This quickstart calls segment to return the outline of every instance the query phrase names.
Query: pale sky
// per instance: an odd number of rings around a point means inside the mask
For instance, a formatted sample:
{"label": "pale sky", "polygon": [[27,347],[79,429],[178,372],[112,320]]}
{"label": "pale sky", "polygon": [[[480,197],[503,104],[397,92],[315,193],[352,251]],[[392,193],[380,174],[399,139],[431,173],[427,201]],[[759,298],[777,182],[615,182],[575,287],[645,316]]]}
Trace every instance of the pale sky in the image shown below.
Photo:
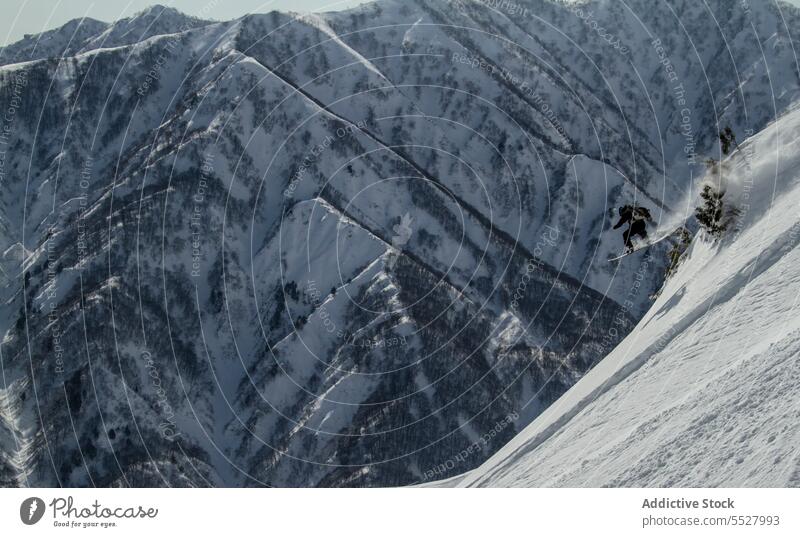
{"label": "pale sky", "polygon": [[129,0],[2,0],[2,16],[0,16],[0,45],[12,43],[22,38],[24,34],[34,34],[61,26],[70,20],[84,16],[108,22],[129,16],[152,5],[157,4],[173,7],[186,14],[199,16],[205,5],[209,5],[211,9],[205,9],[204,18],[216,20],[229,20],[248,13],[262,13],[277,10],[305,12],[310,11],[330,11],[343,9],[364,3],[368,0],[216,0]]}
{"label": "pale sky", "polygon": [[[229,20],[248,13],[265,13],[274,9],[304,12],[311,11],[328,11],[343,9],[364,3],[369,0],[216,0],[164,0],[160,1],[148,0],[2,0],[2,14],[0,18],[0,45],[16,42],[26,34],[39,33],[62,25],[69,20],[85,16],[108,22],[128,16],[154,4],[160,4],[173,7],[187,14],[199,16],[206,5],[214,5],[204,13],[206,19]],[[800,5],[800,0],[786,0],[796,5]],[[751,0],[755,2],[771,0]]]}

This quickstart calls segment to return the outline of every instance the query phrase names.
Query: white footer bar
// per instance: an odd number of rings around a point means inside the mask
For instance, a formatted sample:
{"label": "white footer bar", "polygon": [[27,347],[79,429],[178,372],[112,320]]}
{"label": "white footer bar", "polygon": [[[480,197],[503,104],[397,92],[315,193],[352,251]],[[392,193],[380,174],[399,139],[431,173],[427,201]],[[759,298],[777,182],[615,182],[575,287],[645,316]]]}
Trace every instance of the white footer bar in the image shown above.
{"label": "white footer bar", "polygon": [[322,535],[329,537],[435,535],[531,535],[552,531],[557,535],[649,535],[800,535],[800,490],[774,489],[512,489],[477,490],[427,489],[319,490],[299,489],[1,489],[0,534],[18,536],[47,534],[78,535],[89,533],[118,536],[166,535],[172,531],[238,536],[257,530],[259,535]]}

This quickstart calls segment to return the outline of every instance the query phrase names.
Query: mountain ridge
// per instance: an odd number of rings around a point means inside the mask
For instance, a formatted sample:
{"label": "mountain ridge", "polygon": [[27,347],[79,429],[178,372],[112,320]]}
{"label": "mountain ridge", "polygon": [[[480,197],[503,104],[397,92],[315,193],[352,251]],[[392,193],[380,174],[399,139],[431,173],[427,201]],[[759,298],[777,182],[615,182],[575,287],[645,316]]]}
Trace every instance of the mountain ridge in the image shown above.
{"label": "mountain ridge", "polygon": [[[672,95],[614,88],[646,66],[655,79],[664,72],[649,47],[625,57],[609,50],[567,6],[543,1],[537,18],[513,20],[479,3],[384,1],[308,18],[275,12],[220,22],[199,21],[189,30],[136,24],[138,41],[84,55],[86,46],[130,37],[130,19],[78,44],[53,44],[57,58],[0,67],[0,104],[19,103],[12,150],[3,161],[2,244],[4,271],[13,276],[1,291],[5,382],[0,392],[0,478],[4,483],[52,485],[387,486],[412,484],[502,423],[503,429],[466,464],[475,467],[533,420],[608,353],[649,309],[666,265],[664,249],[629,257],[625,268],[605,262],[622,244],[610,225],[615,207],[632,199],[650,206],[659,227],[672,226],[694,185],[685,157],[682,133],[642,121],[630,132],[631,118],[670,117]],[[755,64],[741,95],[757,102],[755,110],[729,102],[725,118],[739,131],[745,116],[760,129],[769,117],[760,94],[773,83],[759,74],[790,61],[783,49]],[[527,95],[521,82],[451,60],[464,52],[507,69],[536,92]],[[789,108],[800,84],[786,76],[776,109]],[[568,154],[552,142],[559,134],[548,117],[557,117],[573,147]],[[554,77],[541,58],[555,57],[576,67]],[[720,74],[709,81],[713,95],[730,95],[730,79]],[[745,38],[730,56],[745,64],[755,58]],[[695,97],[697,117],[714,117],[714,105]],[[766,7],[753,19],[767,29],[779,24]],[[703,35],[697,46],[716,51],[719,36]],[[716,136],[709,126],[697,145],[712,149]],[[563,51],[570,39],[590,42],[587,50]],[[645,39],[637,28],[620,27],[627,41]],[[13,82],[22,72],[27,84],[15,97]],[[677,2],[686,17],[703,8]],[[688,85],[691,64],[676,66]],[[617,8],[605,6],[597,16],[613,17]],[[604,69],[593,79],[590,64]]]}

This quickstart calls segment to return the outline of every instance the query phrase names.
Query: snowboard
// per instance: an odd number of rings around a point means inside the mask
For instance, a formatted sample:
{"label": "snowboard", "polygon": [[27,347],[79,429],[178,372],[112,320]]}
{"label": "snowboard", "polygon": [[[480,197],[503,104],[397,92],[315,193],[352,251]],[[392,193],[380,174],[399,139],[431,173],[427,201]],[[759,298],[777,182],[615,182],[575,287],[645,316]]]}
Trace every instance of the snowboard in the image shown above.
{"label": "snowboard", "polygon": [[648,248],[670,237],[677,232],[680,228],[680,227],[675,230],[669,232],[669,233],[662,235],[655,239],[646,239],[643,243],[639,244],[635,244],[633,249],[625,252],[618,256],[608,259],[609,262],[617,261],[622,259],[641,250]]}

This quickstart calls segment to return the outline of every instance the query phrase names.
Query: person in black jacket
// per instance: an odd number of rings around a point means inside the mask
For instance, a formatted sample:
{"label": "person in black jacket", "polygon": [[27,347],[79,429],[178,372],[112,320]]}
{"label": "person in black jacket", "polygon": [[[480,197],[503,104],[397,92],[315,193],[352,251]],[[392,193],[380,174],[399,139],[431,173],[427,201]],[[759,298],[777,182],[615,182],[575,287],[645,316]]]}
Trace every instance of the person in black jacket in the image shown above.
{"label": "person in black jacket", "polygon": [[618,229],[626,223],[630,224],[628,228],[623,234],[623,238],[627,252],[633,251],[634,247],[631,239],[636,235],[644,239],[648,238],[646,229],[647,221],[652,220],[648,208],[626,205],[618,209],[620,219],[613,229]]}

